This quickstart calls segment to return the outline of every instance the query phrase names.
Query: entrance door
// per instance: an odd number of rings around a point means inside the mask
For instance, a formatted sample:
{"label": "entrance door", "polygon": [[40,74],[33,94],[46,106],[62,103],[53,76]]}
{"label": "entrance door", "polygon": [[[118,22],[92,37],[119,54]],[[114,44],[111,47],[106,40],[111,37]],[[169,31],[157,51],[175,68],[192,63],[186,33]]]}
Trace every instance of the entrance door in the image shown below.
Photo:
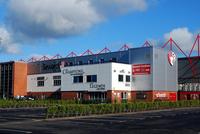
{"label": "entrance door", "polygon": [[191,100],[191,95],[189,94],[187,94],[187,100]]}

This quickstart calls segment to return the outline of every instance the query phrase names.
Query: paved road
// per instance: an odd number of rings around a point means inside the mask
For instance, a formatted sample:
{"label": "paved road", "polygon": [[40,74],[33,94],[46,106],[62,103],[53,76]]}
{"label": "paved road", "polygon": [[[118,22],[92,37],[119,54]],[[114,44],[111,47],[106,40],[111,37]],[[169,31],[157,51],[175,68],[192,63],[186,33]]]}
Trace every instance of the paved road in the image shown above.
{"label": "paved road", "polygon": [[11,118],[10,112],[2,114],[0,109],[0,133],[8,134],[12,133],[17,134],[32,133],[55,134],[59,133],[68,134],[81,134],[85,133],[90,134],[108,134],[106,133],[113,134],[200,134],[200,108],[195,108],[193,109],[169,110],[163,111],[151,112],[147,112],[134,114],[114,115],[110,115],[98,117],[91,117],[75,119],[50,120],[43,120],[44,115],[43,113],[44,111],[40,109],[38,110],[22,111],[20,114],[20,110],[17,110],[16,119],[13,113]]}

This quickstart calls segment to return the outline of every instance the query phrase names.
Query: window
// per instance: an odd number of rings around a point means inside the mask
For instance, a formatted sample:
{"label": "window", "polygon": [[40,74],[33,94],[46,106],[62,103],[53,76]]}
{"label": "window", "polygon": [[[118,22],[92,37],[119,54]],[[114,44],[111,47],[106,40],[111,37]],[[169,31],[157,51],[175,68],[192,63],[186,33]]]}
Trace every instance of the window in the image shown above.
{"label": "window", "polygon": [[127,100],[128,96],[127,98],[127,92],[122,92],[121,95],[121,99],[123,100]]}
{"label": "window", "polygon": [[73,66],[73,62],[69,62],[69,66]]}
{"label": "window", "polygon": [[97,75],[87,75],[87,82],[97,82]]}
{"label": "window", "polygon": [[83,76],[74,76],[73,79],[73,83],[83,83]]}
{"label": "window", "polygon": [[114,57],[110,59],[110,62],[116,62],[118,60]]}
{"label": "window", "polygon": [[69,62],[65,62],[64,67],[69,66]]}
{"label": "window", "polygon": [[147,99],[147,93],[143,91],[137,91],[136,94],[136,99],[141,100]]}
{"label": "window", "polygon": [[43,87],[44,85],[44,81],[37,81],[37,86],[39,87]]}
{"label": "window", "polygon": [[60,86],[61,84],[61,76],[53,76],[53,85],[56,86]]}
{"label": "window", "polygon": [[78,65],[82,65],[83,63],[84,62],[80,61],[79,60]]}
{"label": "window", "polygon": [[126,82],[130,82],[130,75],[126,75]]}
{"label": "window", "polygon": [[88,63],[89,64],[93,64],[93,60],[89,60]]}
{"label": "window", "polygon": [[100,60],[100,63],[104,63],[104,59],[102,57]]}
{"label": "window", "polygon": [[119,82],[123,82],[123,75],[118,75],[118,80]]}
{"label": "window", "polygon": [[80,100],[83,99],[83,93],[82,92],[78,92],[77,94],[77,98]]}
{"label": "window", "polygon": [[43,87],[44,85],[44,77],[37,77],[37,86],[39,87]]}
{"label": "window", "polygon": [[90,100],[97,100],[98,102],[102,102],[106,100],[107,93],[105,92],[91,92],[89,94],[90,96]]}
{"label": "window", "polygon": [[8,65],[8,70],[11,70],[12,69],[11,65]]}

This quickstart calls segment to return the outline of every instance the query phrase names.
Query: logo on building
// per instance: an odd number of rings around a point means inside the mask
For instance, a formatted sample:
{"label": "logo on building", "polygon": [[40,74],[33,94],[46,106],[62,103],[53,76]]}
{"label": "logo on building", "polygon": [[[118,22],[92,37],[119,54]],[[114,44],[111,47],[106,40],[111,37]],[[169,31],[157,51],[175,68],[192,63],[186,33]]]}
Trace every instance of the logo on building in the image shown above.
{"label": "logo on building", "polygon": [[168,53],[168,61],[171,66],[173,66],[175,64],[176,60],[176,54],[172,51],[170,50]]}
{"label": "logo on building", "polygon": [[71,70],[65,69],[62,71],[64,75],[65,74],[76,75],[83,75],[84,73],[84,71],[82,69],[78,70]]}
{"label": "logo on building", "polygon": [[90,83],[90,88],[93,88],[97,90],[105,90],[105,84],[100,84]]}
{"label": "logo on building", "polygon": [[58,63],[51,62],[53,63],[44,64],[43,62],[42,67],[43,72],[44,71],[48,71],[53,70],[54,71],[58,70],[59,72],[60,68],[60,64]]}
{"label": "logo on building", "polygon": [[165,93],[157,93],[155,94],[156,98],[166,98],[167,96],[167,94]]}

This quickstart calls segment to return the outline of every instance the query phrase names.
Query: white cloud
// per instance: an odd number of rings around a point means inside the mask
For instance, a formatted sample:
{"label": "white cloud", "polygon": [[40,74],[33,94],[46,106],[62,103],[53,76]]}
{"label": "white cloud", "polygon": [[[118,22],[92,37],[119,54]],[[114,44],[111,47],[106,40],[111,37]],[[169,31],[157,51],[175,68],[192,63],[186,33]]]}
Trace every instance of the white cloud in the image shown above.
{"label": "white cloud", "polygon": [[187,51],[191,50],[192,46],[193,42],[194,44],[194,38],[195,40],[194,34],[187,29],[189,28],[183,27],[181,28],[177,28],[172,30],[171,32],[164,34],[164,38],[166,41],[170,39],[170,37],[173,38],[173,39],[181,48],[182,49],[186,51]]}
{"label": "white cloud", "polygon": [[[77,35],[81,34],[85,32],[93,26],[105,20],[110,18],[112,16],[116,16],[125,14],[130,12],[139,11],[143,11],[147,9],[148,5],[147,0],[0,0],[0,2],[5,4],[7,8],[5,24],[6,28],[1,28],[1,33],[0,37],[3,38],[3,43],[0,47],[2,51],[5,51],[9,53],[16,53],[19,51],[18,46],[15,42],[20,43],[28,42],[35,41],[39,41],[42,39],[47,40],[55,39]],[[15,35],[14,37],[11,35]]]}
{"label": "white cloud", "polygon": [[4,52],[9,53],[16,54],[20,52],[19,47],[19,45],[12,40],[12,36],[8,30],[7,32],[7,29],[3,27],[0,27],[0,52]]}
{"label": "white cloud", "polygon": [[53,56],[54,58],[54,56],[48,54],[46,55],[37,54],[35,53],[36,54],[32,54],[28,57],[33,57],[38,60],[42,58],[44,56],[48,57],[50,60]]}
{"label": "white cloud", "polygon": [[90,0],[92,4],[98,12],[100,14],[105,17],[111,16],[114,15],[119,15],[124,14],[129,12],[138,11],[143,11],[147,9],[147,1],[145,0]]}
{"label": "white cloud", "polygon": [[14,32],[23,34],[29,37],[34,38],[54,38],[79,34],[90,28],[92,26],[101,21],[98,15],[90,4],[88,0],[51,0],[10,0],[8,14],[7,19],[8,25],[12,28]]}
{"label": "white cloud", "polygon": [[8,11],[7,22],[12,30],[16,33],[32,38],[51,38],[66,37],[75,35],[84,32],[90,28],[94,25],[102,21],[111,15],[118,15],[133,11],[142,11],[147,8],[147,4],[146,0],[10,0],[8,4]]}

